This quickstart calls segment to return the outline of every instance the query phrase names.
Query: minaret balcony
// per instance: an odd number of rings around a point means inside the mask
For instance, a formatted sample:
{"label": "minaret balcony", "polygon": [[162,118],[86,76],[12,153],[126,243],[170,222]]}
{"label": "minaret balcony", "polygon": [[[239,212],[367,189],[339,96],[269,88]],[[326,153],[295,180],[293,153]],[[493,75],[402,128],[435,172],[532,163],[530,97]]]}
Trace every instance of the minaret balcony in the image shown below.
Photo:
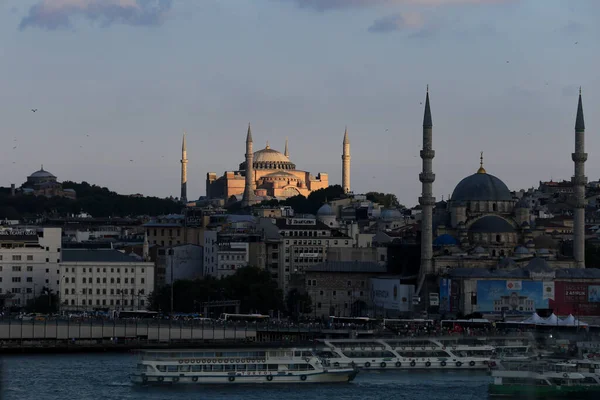
{"label": "minaret balcony", "polygon": [[588,181],[586,176],[572,176],[571,179],[572,184],[576,186],[581,185],[586,185]]}
{"label": "minaret balcony", "polygon": [[431,196],[421,196],[423,197],[419,197],[418,201],[421,206],[434,206],[435,204],[435,197]]}
{"label": "minaret balcony", "polygon": [[588,157],[588,154],[586,153],[582,153],[574,152],[576,153],[572,153],[572,161],[577,162],[586,162]]}
{"label": "minaret balcony", "polygon": [[431,172],[422,172],[419,174],[419,178],[420,182],[425,183],[433,183],[435,180],[435,174]]}
{"label": "minaret balcony", "polygon": [[424,149],[420,151],[420,157],[423,159],[433,159],[435,156],[435,151],[431,149]]}
{"label": "minaret balcony", "polygon": [[575,203],[574,208],[581,209],[585,208],[587,204],[586,200],[584,199],[575,199]]}

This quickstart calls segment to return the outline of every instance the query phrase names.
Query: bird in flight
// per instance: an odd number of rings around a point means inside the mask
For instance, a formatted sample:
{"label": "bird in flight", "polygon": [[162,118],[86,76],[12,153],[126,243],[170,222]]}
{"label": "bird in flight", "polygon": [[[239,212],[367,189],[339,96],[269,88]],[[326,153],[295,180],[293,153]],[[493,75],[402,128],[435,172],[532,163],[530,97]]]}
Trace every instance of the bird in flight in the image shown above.
{"label": "bird in flight", "polygon": [[133,162],[133,159],[128,160],[131,162]]}
{"label": "bird in flight", "polygon": [[38,110],[36,109],[31,109],[32,112],[36,112]]}
{"label": "bird in flight", "polygon": [[13,149],[16,149],[17,147],[18,146],[14,146]]}

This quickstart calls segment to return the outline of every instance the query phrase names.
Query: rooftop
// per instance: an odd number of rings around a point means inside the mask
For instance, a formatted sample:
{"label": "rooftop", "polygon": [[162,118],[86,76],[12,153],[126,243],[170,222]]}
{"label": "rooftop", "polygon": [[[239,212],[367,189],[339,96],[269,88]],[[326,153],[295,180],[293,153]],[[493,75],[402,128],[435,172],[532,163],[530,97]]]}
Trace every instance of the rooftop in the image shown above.
{"label": "rooftop", "polygon": [[63,249],[62,254],[62,262],[98,262],[131,263],[139,262],[139,260],[117,250],[109,249],[96,249],[92,250],[88,249]]}

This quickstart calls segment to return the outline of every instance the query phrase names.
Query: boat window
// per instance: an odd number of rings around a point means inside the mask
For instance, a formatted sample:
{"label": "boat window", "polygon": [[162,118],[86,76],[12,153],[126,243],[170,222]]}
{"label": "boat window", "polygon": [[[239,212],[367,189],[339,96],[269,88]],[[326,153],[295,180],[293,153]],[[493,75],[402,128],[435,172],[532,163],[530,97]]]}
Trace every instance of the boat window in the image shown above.
{"label": "boat window", "polygon": [[395,354],[389,351],[382,351],[360,350],[348,351],[344,351],[343,354],[348,357],[353,358],[376,358],[380,357],[387,358],[391,358],[395,357]]}
{"label": "boat window", "polygon": [[581,381],[582,383],[589,384],[597,385],[598,383],[596,379],[597,378],[591,377],[587,377]]}
{"label": "boat window", "polygon": [[246,371],[246,364],[237,364],[236,366],[236,370],[239,371]]}
{"label": "boat window", "polygon": [[224,369],[226,372],[235,371],[235,365],[227,364],[226,364]]}
{"label": "boat window", "polygon": [[205,372],[209,372],[213,369],[212,368],[211,369],[212,365],[202,365],[204,373]]}
{"label": "boat window", "polygon": [[162,372],[166,372],[166,366],[164,365],[158,365],[155,367],[159,370],[158,371]]}
{"label": "boat window", "polygon": [[180,365],[179,368],[179,372],[189,372],[190,370],[190,366],[188,365]]}
{"label": "boat window", "polygon": [[223,372],[224,369],[222,368],[225,366],[221,365],[212,365],[212,371],[215,372]]}
{"label": "boat window", "polygon": [[278,369],[278,364],[268,364],[268,370],[271,371],[277,371]]}
{"label": "boat window", "polygon": [[176,365],[168,365],[167,368],[167,372],[177,372],[178,370],[178,366]]}
{"label": "boat window", "polygon": [[267,369],[266,364],[257,364],[256,366],[258,371],[265,371]]}
{"label": "boat window", "polygon": [[247,370],[250,371],[256,371],[256,364],[247,364]]}
{"label": "boat window", "polygon": [[192,372],[201,372],[202,370],[202,366],[200,365],[193,365],[192,368]]}

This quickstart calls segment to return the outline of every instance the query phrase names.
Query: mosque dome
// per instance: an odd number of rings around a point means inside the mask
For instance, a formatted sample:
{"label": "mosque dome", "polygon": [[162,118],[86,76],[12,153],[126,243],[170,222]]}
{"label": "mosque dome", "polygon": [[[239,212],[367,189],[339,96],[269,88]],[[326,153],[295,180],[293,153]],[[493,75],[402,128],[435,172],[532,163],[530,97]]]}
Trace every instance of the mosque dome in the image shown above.
{"label": "mosque dome", "polygon": [[483,156],[482,154],[480,167],[476,173],[461,180],[455,188],[450,199],[454,202],[463,201],[511,201],[513,198],[511,193],[507,186],[499,178],[487,173],[483,166]]}
{"label": "mosque dome", "polygon": [[289,158],[282,153],[273,149],[272,150],[268,144],[265,148],[254,152],[254,162],[282,162],[280,163],[290,162]]}
{"label": "mosque dome", "polygon": [[33,173],[29,176],[30,178],[47,179],[56,179],[56,176],[55,176],[51,173],[45,170],[44,169],[42,165],[41,169]]}
{"label": "mosque dome", "polygon": [[399,210],[393,209],[385,209],[381,211],[380,218],[380,219],[388,221],[402,219],[402,215]]}
{"label": "mosque dome", "polygon": [[317,216],[321,217],[324,216],[335,216],[335,212],[334,211],[330,205],[326,203],[327,204],[324,204],[319,208],[317,212]]}
{"label": "mosque dome", "polygon": [[485,233],[510,233],[515,231],[515,229],[509,222],[502,218],[494,215],[488,215],[477,220],[470,226],[469,230],[470,232]]}
{"label": "mosque dome", "polygon": [[529,250],[522,246],[517,246],[514,252],[515,255],[530,255],[530,254]]}

